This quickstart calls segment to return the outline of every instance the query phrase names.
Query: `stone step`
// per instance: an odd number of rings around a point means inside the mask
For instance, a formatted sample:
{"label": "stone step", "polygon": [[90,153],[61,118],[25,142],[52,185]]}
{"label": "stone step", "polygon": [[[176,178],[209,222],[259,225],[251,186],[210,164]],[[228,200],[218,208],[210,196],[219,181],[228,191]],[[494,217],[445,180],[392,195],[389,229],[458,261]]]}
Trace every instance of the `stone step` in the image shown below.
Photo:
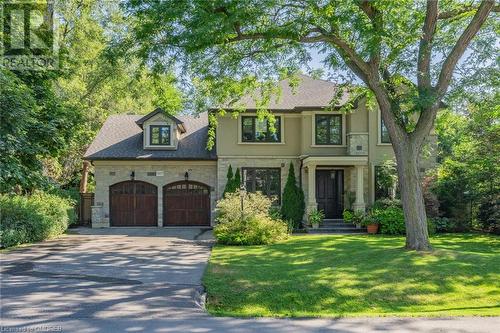
{"label": "stone step", "polygon": [[343,224],[344,220],[342,219],[323,219],[323,222],[338,222],[336,223],[342,222]]}
{"label": "stone step", "polygon": [[336,227],[355,227],[355,225],[353,224],[341,222],[324,222],[320,224],[320,228],[321,226]]}

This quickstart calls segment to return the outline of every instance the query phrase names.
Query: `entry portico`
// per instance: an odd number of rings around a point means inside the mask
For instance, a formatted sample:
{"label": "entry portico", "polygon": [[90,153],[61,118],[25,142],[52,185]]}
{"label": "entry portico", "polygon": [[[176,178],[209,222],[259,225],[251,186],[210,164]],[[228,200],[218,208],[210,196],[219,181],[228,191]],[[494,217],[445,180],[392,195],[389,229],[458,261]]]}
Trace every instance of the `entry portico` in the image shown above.
{"label": "entry portico", "polygon": [[[314,209],[321,209],[325,212],[326,218],[341,218],[343,207],[344,188],[349,187],[344,185],[345,179],[355,180],[354,186],[355,198],[352,208],[357,211],[364,211],[366,206],[364,195],[364,174],[368,167],[368,156],[307,156],[302,159],[304,168],[307,174],[307,213]],[[332,211],[331,216],[328,215],[327,211]]]}

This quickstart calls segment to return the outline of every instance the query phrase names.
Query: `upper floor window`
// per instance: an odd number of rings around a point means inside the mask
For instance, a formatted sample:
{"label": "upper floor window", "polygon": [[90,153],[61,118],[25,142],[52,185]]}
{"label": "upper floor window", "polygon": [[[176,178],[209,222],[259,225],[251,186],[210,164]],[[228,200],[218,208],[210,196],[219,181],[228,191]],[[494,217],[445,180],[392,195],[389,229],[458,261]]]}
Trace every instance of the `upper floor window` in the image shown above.
{"label": "upper floor window", "polygon": [[383,143],[391,143],[391,142],[388,130],[386,126],[385,125],[383,120],[381,120],[380,125],[380,142]]}
{"label": "upper floor window", "polygon": [[171,144],[171,129],[170,125],[151,125],[150,128],[150,145],[167,146]]}
{"label": "upper floor window", "polygon": [[315,141],[317,145],[342,145],[342,115],[315,115]]}
{"label": "upper floor window", "polygon": [[260,120],[255,116],[242,116],[242,142],[281,142],[281,119],[279,116],[275,117],[276,121],[274,124],[274,132],[271,131],[271,127],[267,119]]}

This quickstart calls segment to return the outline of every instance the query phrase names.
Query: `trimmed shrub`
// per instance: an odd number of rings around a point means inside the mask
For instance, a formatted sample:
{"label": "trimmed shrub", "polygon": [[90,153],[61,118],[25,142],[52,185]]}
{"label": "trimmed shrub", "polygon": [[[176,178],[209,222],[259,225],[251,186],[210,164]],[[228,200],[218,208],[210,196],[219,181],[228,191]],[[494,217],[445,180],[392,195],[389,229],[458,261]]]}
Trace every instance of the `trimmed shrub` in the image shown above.
{"label": "trimmed shrub", "polygon": [[405,234],[405,223],[403,211],[401,208],[393,206],[394,207],[388,207],[384,209],[378,208],[372,210],[371,215],[374,221],[378,221],[380,230],[379,228],[381,234],[398,235]]}
{"label": "trimmed shrub", "polygon": [[272,210],[272,205],[270,199],[259,193],[246,193],[243,199],[243,212],[241,208],[241,198],[239,194],[233,193],[227,193],[225,198],[220,200],[217,205],[217,224],[214,228],[214,235],[218,243],[230,245],[253,245],[270,244],[288,238],[288,227],[286,223],[279,219],[275,211]]}
{"label": "trimmed shrub", "polygon": [[9,247],[24,243],[36,242],[55,237],[65,232],[69,224],[75,221],[74,201],[54,195],[41,192],[38,192],[30,196],[10,195],[0,195],[0,242],[2,247]]}
{"label": "trimmed shrub", "polygon": [[[386,208],[376,208],[371,210],[370,216],[371,220],[379,224],[379,229],[381,234],[396,235],[403,235],[406,233],[406,229],[403,209],[397,205],[393,205]],[[433,220],[429,219],[427,222],[428,233],[432,235],[436,232],[436,226]]]}
{"label": "trimmed shrub", "polygon": [[227,180],[225,188],[223,193],[223,197],[227,196],[226,195],[226,193],[232,193],[236,191],[234,189],[233,191],[234,178],[233,174],[232,167],[233,166],[229,165],[227,173]]}
{"label": "trimmed shrub", "polygon": [[240,169],[238,168],[237,168],[234,175],[232,187],[232,192],[236,192],[240,189],[241,181]]}
{"label": "trimmed shrub", "polygon": [[297,229],[301,228],[305,209],[304,195],[302,189],[297,186],[293,164],[291,162],[290,166],[286,184],[284,188],[282,202],[281,210],[281,214],[284,219],[293,223],[293,228]]}
{"label": "trimmed shrub", "polygon": [[245,216],[243,220],[241,219],[219,223],[214,229],[214,234],[219,244],[234,245],[262,245],[275,243],[275,242],[286,239],[288,235],[287,230],[287,226],[284,222],[273,220],[267,216]]}

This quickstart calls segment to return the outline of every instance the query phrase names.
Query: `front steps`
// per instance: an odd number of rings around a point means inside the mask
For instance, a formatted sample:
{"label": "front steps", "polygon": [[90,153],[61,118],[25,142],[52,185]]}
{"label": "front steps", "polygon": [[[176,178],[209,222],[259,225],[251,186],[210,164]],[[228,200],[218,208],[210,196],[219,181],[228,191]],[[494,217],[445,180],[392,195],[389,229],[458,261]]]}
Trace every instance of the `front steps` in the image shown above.
{"label": "front steps", "polygon": [[314,229],[311,227],[306,227],[307,232],[313,234],[362,234],[367,232],[365,227],[358,228],[353,224],[346,223],[341,219],[325,219],[320,225],[318,229]]}

